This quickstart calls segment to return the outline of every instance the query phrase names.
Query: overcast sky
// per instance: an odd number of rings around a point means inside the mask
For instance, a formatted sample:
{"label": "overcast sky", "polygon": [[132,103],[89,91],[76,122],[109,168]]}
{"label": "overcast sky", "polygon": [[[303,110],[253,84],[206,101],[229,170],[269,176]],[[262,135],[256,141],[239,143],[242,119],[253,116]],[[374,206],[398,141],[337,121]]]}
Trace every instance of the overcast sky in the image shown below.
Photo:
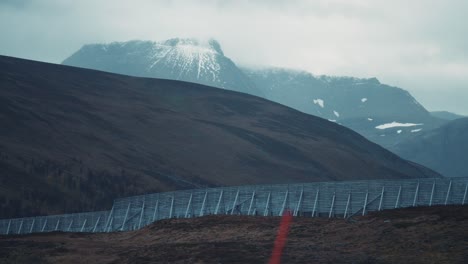
{"label": "overcast sky", "polygon": [[280,66],[306,70],[315,74],[344,75],[360,77],[377,77],[381,82],[407,89],[429,110],[446,110],[468,115],[468,23],[466,19],[468,12],[468,0],[287,0],[283,1],[263,0],[258,1],[236,0],[188,0],[184,1],[158,0],[125,1],[121,0],[0,0],[0,54],[50,62],[59,63],[83,45],[89,43],[102,43],[135,39],[160,40],[176,37],[215,38],[221,43],[224,53],[238,64]]}

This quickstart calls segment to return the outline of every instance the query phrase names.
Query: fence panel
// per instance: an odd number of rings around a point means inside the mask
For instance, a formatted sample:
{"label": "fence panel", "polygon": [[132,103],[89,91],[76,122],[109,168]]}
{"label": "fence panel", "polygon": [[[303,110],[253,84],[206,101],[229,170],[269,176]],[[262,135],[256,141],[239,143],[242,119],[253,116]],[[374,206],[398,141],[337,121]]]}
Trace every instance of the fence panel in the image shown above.
{"label": "fence panel", "polygon": [[363,215],[371,211],[405,207],[455,204],[467,204],[468,178],[436,178],[429,179],[381,180],[330,182],[318,182],[298,184],[255,185],[249,186],[227,187],[187,190],[160,193],[156,193],[116,199],[110,211],[93,212],[59,215],[43,216],[0,220],[0,234],[22,234],[59,231],[68,232],[103,232],[137,230],[157,220],[173,218],[188,218],[214,214],[278,216],[287,211],[297,216],[348,217],[355,215]]}

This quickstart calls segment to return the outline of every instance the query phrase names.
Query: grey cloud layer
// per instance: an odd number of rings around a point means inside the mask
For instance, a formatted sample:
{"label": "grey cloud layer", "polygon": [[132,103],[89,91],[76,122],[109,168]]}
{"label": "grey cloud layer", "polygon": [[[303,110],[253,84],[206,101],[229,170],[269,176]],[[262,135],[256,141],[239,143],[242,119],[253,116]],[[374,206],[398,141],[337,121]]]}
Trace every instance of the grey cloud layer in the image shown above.
{"label": "grey cloud layer", "polygon": [[329,0],[249,1],[245,0],[229,1],[214,0],[194,1],[143,1],[40,0],[2,0],[0,4],[0,30],[2,34],[0,49],[1,54],[52,62],[59,62],[86,43],[121,41],[136,39],[160,40],[175,37],[214,37],[220,41],[226,54],[240,64],[271,65],[305,69],[317,74],[350,75],[361,77],[376,76],[384,82],[408,89],[429,109],[444,109],[468,114],[468,84],[468,23],[464,23],[464,17],[468,10],[468,1],[460,0],[369,1],[361,0]]}

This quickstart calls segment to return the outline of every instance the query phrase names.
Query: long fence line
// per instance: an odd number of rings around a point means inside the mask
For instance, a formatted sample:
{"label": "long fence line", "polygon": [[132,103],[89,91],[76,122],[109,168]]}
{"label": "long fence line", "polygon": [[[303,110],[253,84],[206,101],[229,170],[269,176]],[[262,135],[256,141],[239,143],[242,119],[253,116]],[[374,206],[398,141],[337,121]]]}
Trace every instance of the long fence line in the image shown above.
{"label": "long fence line", "polygon": [[246,186],[199,189],[157,193],[116,199],[110,211],[104,211],[47,216],[42,216],[0,220],[0,234],[9,235],[58,231],[69,232],[109,232],[135,230],[139,229],[155,221],[172,218],[188,218],[214,214],[276,216],[282,215],[288,209],[294,216],[323,217],[341,217],[346,218],[356,215],[364,215],[371,211],[408,207],[457,204],[463,205],[467,202],[468,178],[435,178],[430,179],[380,180],[330,182],[318,182],[299,184],[254,185]]}

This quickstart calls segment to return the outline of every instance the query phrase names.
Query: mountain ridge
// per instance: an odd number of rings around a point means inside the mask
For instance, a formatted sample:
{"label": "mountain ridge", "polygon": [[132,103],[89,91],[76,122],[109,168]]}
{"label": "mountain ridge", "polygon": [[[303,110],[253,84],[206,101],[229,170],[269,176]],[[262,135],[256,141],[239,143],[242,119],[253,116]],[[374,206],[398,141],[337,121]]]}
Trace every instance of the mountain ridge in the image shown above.
{"label": "mountain ridge", "polygon": [[145,77],[171,79],[192,82],[225,89],[243,92],[261,97],[261,93],[242,72],[238,69],[233,61],[224,55],[220,45],[217,41],[212,39],[204,41],[187,38],[174,38],[159,42],[135,40],[124,42],[113,42],[109,44],[87,44],[62,62],[65,65],[94,69],[139,77]]}
{"label": "mountain ridge", "polygon": [[[340,76],[315,75],[306,71],[291,69],[284,69],[277,67],[241,68],[254,82],[259,89],[265,94],[265,98],[294,108],[302,112],[318,116],[348,127],[363,135],[370,140],[388,148],[408,138],[422,130],[429,130],[437,127],[446,122],[439,118],[433,116],[407,91],[401,88],[383,84],[375,77],[363,78]],[[378,128],[391,123],[400,123],[421,124],[421,129],[417,131],[413,129],[402,127],[390,127],[383,129]]]}
{"label": "mountain ridge", "polygon": [[439,118],[452,121],[453,120],[466,117],[466,116],[454,113],[447,111],[432,111],[431,114],[432,115]]}

